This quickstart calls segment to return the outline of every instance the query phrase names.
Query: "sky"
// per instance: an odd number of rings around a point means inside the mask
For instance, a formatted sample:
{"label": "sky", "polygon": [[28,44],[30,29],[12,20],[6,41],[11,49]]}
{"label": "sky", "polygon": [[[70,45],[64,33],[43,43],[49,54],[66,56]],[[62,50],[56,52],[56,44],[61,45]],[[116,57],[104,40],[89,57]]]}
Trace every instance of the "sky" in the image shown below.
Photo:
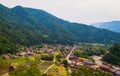
{"label": "sky", "polygon": [[90,24],[100,22],[104,22],[113,21],[118,20],[116,21],[120,20],[120,0],[0,0],[0,3],[10,8],[14,7],[18,5],[20,5],[26,7],[30,7],[40,9],[42,9],[56,16],[65,20],[69,20],[68,21],[81,23]]}

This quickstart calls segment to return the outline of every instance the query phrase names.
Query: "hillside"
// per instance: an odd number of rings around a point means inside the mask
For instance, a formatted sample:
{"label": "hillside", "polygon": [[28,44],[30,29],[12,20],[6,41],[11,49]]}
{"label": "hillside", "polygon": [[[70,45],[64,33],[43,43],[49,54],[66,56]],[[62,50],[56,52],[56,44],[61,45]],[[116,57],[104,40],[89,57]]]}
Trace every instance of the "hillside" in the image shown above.
{"label": "hillside", "polygon": [[[15,44],[19,44],[27,46],[35,45],[43,43],[52,44],[70,44],[70,45],[81,42],[88,43],[100,43],[111,44],[120,42],[120,34],[118,33],[117,33],[103,29],[99,29],[92,26],[84,25],[86,24],[73,23],[60,19],[42,10],[34,9],[30,8],[26,8],[19,6],[12,8],[11,9],[6,7],[2,5],[0,5],[0,50],[8,52],[12,52],[9,50],[13,49],[14,50],[17,48],[13,48],[10,44],[11,42],[15,47]],[[6,47],[8,48],[5,48]]]}
{"label": "hillside", "polygon": [[120,33],[120,29],[119,31],[120,27],[120,21],[114,21],[110,22],[106,22],[93,24],[93,25],[99,27],[97,28],[102,28],[110,30],[116,32]]}

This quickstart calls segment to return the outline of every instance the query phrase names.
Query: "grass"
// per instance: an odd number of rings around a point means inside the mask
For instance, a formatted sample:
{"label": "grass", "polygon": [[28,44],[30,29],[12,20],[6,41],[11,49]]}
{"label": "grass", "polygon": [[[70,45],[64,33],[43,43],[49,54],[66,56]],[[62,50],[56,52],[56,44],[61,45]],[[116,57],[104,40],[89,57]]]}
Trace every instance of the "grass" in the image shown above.
{"label": "grass", "polygon": [[44,73],[47,68],[54,63],[51,61],[42,61],[41,63],[37,64],[37,67],[41,73]]}
{"label": "grass", "polygon": [[[1,55],[0,58],[0,75],[7,71],[10,65],[17,66],[16,70],[10,73],[10,76],[22,76],[20,75],[25,76],[31,75],[30,76],[36,72],[36,74],[38,74],[38,72],[42,74],[44,74],[44,73],[47,69],[47,73],[46,74],[54,76],[67,76],[67,72],[65,68],[63,67],[65,66],[59,66],[55,65],[53,61],[39,61],[38,59],[40,55],[35,55],[32,57],[22,57],[15,59],[10,59],[6,60],[2,59]],[[56,61],[56,55],[60,54],[57,52],[55,52],[54,55],[54,61]],[[54,65],[51,67],[50,67],[53,63]],[[36,75],[36,76],[40,76],[39,75]],[[28,75],[26,74],[29,73]],[[44,75],[40,75],[41,76],[42,76]],[[35,66],[37,67],[34,67]]]}
{"label": "grass", "polygon": [[10,59],[6,60],[3,59],[1,55],[0,57],[0,65],[5,64],[10,64],[11,62],[11,60]]}
{"label": "grass", "polygon": [[36,61],[34,57],[22,57],[12,60],[11,65],[13,65],[17,66],[22,64],[22,65],[27,63],[30,62]]}
{"label": "grass", "polygon": [[43,74],[40,73],[38,67],[37,69],[37,64],[40,62],[35,61],[37,62],[28,63],[30,64],[26,63],[28,64],[17,66],[19,67],[15,70],[11,72],[10,71],[10,76],[45,76],[47,75]]}
{"label": "grass", "polygon": [[59,75],[58,71],[59,73],[57,66],[53,66],[52,68],[48,70],[47,75],[55,76],[59,76]]}
{"label": "grass", "polygon": [[67,76],[67,70],[63,67],[65,66],[60,65],[56,65],[54,66],[50,69],[48,70],[47,75],[54,76]]}
{"label": "grass", "polygon": [[67,71],[65,67],[63,66],[58,66],[59,74],[61,76],[67,76]]}
{"label": "grass", "polygon": [[58,52],[54,52],[54,57],[53,62],[56,62],[56,56],[60,54]]}
{"label": "grass", "polygon": [[1,57],[3,56],[0,56],[0,75],[4,74],[3,73],[7,72],[10,65],[16,66],[23,65],[27,63],[33,62],[36,61],[35,57],[22,57],[15,59],[11,59],[5,60]]}

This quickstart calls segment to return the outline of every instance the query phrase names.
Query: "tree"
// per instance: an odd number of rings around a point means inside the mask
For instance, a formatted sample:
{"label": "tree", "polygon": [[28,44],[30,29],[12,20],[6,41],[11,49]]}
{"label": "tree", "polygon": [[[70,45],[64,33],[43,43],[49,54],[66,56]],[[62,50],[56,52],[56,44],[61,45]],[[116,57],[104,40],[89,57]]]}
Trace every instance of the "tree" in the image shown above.
{"label": "tree", "polygon": [[59,55],[56,55],[56,60],[59,62],[61,62],[62,55],[61,54],[57,54]]}
{"label": "tree", "polygon": [[105,54],[103,58],[101,59],[104,61],[108,62],[108,63],[120,66],[120,44],[116,44],[114,45],[109,49],[109,53]]}
{"label": "tree", "polygon": [[67,60],[63,60],[62,63],[62,65],[63,63],[66,69],[68,67],[68,63]]}
{"label": "tree", "polygon": [[104,72],[103,71],[98,69],[94,70],[86,67],[87,66],[80,66],[79,69],[75,70],[72,71],[71,76],[113,76],[111,74]]}

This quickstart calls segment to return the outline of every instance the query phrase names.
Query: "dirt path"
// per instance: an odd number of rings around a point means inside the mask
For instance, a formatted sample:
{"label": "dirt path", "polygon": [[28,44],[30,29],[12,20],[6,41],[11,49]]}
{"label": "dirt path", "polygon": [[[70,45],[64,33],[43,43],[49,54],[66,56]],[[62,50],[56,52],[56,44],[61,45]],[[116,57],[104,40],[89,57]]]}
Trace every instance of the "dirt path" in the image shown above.
{"label": "dirt path", "polygon": [[48,73],[46,72],[56,64],[53,64],[51,65],[46,69],[44,73]]}

